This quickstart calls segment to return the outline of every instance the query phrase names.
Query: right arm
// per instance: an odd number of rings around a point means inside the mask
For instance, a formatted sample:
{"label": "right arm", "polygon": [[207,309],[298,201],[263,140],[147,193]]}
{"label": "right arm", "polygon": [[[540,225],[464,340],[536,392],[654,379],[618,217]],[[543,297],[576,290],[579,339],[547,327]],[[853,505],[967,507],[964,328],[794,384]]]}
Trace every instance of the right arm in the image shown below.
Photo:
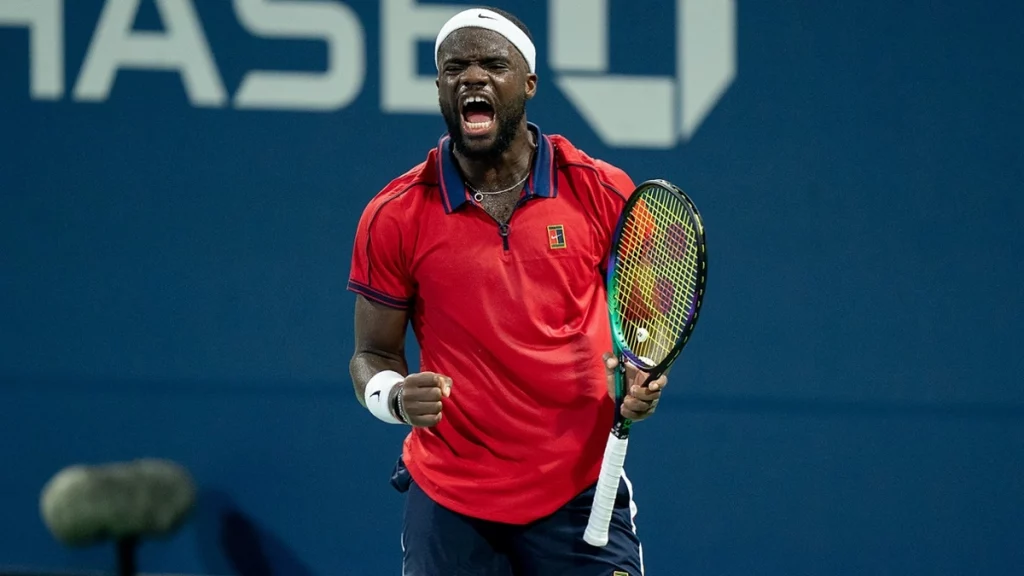
{"label": "right arm", "polygon": [[[389,371],[396,373],[404,379],[389,389],[387,397],[383,399],[393,415],[414,426],[432,426],[441,421],[442,398],[450,395],[451,379],[431,372],[408,374],[404,345],[408,314],[406,310],[393,308],[372,301],[360,295],[356,297],[355,316],[355,350],[349,365],[355,393],[358,400],[365,408],[367,385],[374,376],[382,372]],[[400,395],[402,410],[397,410]]]}
{"label": "right arm", "polygon": [[354,318],[355,336],[355,350],[349,364],[355,394],[359,402],[375,416],[385,422],[410,424],[414,426],[434,426],[441,418],[441,399],[450,393],[450,379],[433,373],[408,374],[404,345],[409,316],[408,305],[414,295],[414,284],[405,266],[408,256],[402,249],[410,244],[403,241],[407,208],[393,201],[397,196],[379,195],[365,209],[359,221],[353,248],[353,257],[348,288],[357,293]]}
{"label": "right arm", "polygon": [[355,351],[349,364],[355,394],[359,402],[365,406],[365,391],[368,381],[378,372],[389,370],[396,372],[404,377],[408,375],[408,368],[405,356],[405,337],[408,314],[406,310],[389,307],[372,301],[358,294],[355,306]]}

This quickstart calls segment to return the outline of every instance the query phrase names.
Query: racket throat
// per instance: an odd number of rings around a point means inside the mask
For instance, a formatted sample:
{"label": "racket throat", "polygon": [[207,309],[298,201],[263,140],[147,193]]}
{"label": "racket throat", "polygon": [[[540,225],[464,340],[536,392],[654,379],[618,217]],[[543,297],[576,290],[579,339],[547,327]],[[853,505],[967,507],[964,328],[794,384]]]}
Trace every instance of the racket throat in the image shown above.
{"label": "racket throat", "polygon": [[619,418],[613,425],[611,432],[612,435],[619,439],[625,439],[629,437],[630,428],[632,423],[630,420]]}

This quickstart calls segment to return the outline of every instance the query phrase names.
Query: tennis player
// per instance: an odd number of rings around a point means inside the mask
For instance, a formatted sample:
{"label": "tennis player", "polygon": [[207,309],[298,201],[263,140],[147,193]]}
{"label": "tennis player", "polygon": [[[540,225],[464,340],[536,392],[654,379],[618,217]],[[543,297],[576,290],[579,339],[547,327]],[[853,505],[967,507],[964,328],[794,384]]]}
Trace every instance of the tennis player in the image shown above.
{"label": "tennis player", "polygon": [[[592,547],[582,539],[615,406],[610,394],[617,362],[609,352],[611,340],[603,272],[617,219],[634,184],[622,170],[577,150],[565,137],[545,134],[525,116],[526,103],[537,93],[536,50],[527,27],[512,15],[497,9],[466,9],[441,27],[435,43],[438,99],[447,130],[423,162],[391,182],[368,203],[358,224],[348,288],[356,293],[355,320],[356,348],[349,367],[357,396],[372,415],[387,423],[411,426],[391,481],[406,497],[402,539],[404,576],[474,575],[585,576],[642,575],[643,565],[630,484],[623,476],[606,547]],[[630,394],[621,409],[624,416],[641,421],[652,413],[666,382],[664,376],[641,388],[643,374],[627,366]],[[409,373],[403,345],[409,322],[421,347],[421,373]]]}

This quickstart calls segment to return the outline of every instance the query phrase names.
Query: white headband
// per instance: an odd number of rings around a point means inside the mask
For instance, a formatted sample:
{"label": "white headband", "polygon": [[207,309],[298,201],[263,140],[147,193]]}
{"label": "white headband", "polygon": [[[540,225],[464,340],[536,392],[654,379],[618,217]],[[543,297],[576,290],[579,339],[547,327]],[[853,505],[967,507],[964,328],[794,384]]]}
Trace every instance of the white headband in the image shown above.
{"label": "white headband", "polygon": [[441,29],[435,43],[435,63],[439,70],[438,51],[443,41],[452,33],[458,29],[472,27],[488,29],[499,33],[521,52],[529,66],[530,72],[535,73],[536,48],[525,32],[505,17],[490,10],[475,8],[460,12],[447,21]]}

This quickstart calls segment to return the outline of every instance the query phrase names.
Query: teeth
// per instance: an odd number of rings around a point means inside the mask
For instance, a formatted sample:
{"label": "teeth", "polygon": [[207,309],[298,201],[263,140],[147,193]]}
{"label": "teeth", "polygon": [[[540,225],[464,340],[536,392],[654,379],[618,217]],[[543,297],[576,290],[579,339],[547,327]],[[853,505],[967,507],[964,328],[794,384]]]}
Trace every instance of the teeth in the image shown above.
{"label": "teeth", "polygon": [[463,101],[463,104],[475,103],[477,102],[486,103],[487,101],[481,97],[477,96],[470,96]]}
{"label": "teeth", "polygon": [[467,127],[472,130],[484,129],[490,126],[493,121],[489,120],[488,121],[478,122],[466,122]]}

